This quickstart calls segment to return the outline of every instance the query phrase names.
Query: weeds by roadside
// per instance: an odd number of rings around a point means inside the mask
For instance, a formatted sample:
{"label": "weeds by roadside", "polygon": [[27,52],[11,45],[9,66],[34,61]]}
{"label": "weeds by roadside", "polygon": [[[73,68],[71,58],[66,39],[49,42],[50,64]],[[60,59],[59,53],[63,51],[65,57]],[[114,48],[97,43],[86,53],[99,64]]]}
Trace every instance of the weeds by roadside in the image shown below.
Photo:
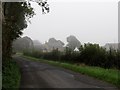
{"label": "weeds by roadside", "polygon": [[2,88],[7,90],[8,89],[12,88],[16,88],[16,90],[19,88],[21,75],[20,72],[19,68],[15,61],[13,60],[8,60],[4,61],[4,66],[1,68],[3,69],[2,72]]}

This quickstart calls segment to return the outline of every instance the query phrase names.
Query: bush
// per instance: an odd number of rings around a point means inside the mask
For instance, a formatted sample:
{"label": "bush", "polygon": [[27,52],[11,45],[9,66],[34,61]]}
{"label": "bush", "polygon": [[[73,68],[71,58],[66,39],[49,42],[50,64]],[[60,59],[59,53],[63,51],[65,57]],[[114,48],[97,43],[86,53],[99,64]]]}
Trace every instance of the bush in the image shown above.
{"label": "bush", "polygon": [[16,63],[15,61],[11,60],[5,60],[3,61],[4,65],[2,67],[2,88],[8,90],[6,89],[13,88],[19,88],[20,82],[20,78],[21,76],[19,68]]}
{"label": "bush", "polygon": [[115,68],[120,69],[120,51],[116,51],[111,49],[109,51],[105,51],[107,50],[101,47],[97,44],[92,44],[88,43],[90,44],[84,44],[84,46],[82,46],[79,48],[79,52],[74,51],[67,47],[66,48],[64,52],[57,51],[59,50],[57,49],[53,49],[53,51],[49,52],[31,51],[33,52],[24,52],[24,55],[32,56],[38,58],[46,59],[51,60],[64,62],[75,63],[83,63],[90,66],[97,66],[105,68]]}

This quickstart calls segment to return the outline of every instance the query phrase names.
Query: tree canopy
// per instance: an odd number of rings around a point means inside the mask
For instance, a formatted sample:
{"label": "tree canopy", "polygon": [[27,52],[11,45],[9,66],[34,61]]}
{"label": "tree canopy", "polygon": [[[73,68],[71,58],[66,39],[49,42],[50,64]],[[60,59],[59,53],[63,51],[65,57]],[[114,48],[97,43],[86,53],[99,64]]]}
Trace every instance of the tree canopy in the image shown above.
{"label": "tree canopy", "polygon": [[3,54],[3,59],[10,58],[10,57],[12,50],[12,44],[13,40],[14,40],[22,35],[22,30],[25,28],[27,28],[27,20],[28,20],[34,16],[35,14],[33,8],[31,6],[30,2],[32,1],[38,3],[38,6],[39,4],[42,8],[43,13],[45,13],[45,9],[48,13],[49,11],[49,4],[48,6],[47,1],[38,0],[34,1],[36,0],[31,0],[28,2],[29,1],[21,2],[2,2],[2,11],[4,19],[2,21],[2,43],[3,47],[2,50],[3,48],[2,52],[3,50],[2,56]]}

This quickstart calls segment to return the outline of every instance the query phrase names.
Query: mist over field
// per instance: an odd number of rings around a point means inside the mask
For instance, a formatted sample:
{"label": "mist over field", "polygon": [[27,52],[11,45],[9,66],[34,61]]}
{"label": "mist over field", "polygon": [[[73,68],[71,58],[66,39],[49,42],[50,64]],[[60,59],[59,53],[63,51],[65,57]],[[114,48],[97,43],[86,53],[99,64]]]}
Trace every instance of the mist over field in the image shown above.
{"label": "mist over field", "polygon": [[44,43],[50,39],[48,38],[55,38],[62,41],[66,44],[67,44],[66,36],[67,37],[73,35],[82,43],[80,44],[88,43],[88,42],[100,44],[98,45],[103,46],[107,43],[118,43],[118,3],[115,1],[102,1],[96,2],[98,1],[92,1],[88,2],[83,1],[77,2],[79,1],[69,2],[70,1],[62,2],[63,1],[57,2],[48,1],[50,2],[50,13],[43,15],[41,13],[41,8],[35,3],[31,3],[35,10],[36,15],[31,19],[31,24],[28,24],[28,28],[23,31],[24,33],[22,37],[27,36],[33,39],[34,40],[38,40],[42,43]]}

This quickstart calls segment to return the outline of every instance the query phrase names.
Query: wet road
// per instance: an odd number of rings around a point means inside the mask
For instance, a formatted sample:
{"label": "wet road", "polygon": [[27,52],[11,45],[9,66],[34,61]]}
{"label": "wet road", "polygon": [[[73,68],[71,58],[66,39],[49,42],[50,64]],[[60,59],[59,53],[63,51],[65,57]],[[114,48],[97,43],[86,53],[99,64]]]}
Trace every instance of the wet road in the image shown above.
{"label": "wet road", "polygon": [[[43,63],[31,61],[27,59],[20,56],[14,56],[13,58],[15,59],[20,67],[22,75],[21,78],[21,83],[20,88],[88,88],[91,90],[119,90],[115,88],[114,87],[114,86],[105,82],[98,80],[95,79],[91,77],[77,73],[76,73],[72,71],[61,68],[60,68],[50,65]],[[91,87],[92,89],[90,89]]]}

